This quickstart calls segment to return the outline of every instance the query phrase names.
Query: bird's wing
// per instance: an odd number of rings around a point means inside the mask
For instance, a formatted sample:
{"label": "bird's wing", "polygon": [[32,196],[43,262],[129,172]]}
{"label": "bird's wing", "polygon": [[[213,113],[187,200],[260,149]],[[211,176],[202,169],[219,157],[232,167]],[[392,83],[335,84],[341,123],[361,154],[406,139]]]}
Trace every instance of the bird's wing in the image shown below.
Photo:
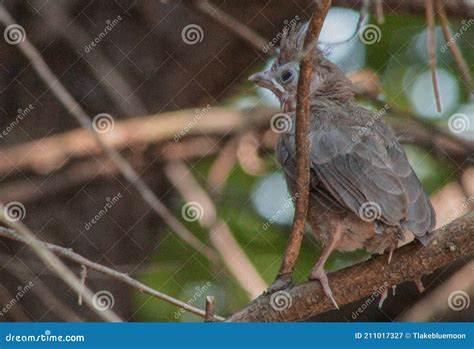
{"label": "bird's wing", "polygon": [[[311,189],[316,195],[322,191],[328,192],[337,203],[364,219],[371,220],[375,217],[389,225],[402,225],[418,236],[423,236],[427,231],[431,230],[434,223],[434,214],[431,206],[427,200],[422,187],[412,169],[401,146],[394,140],[387,143],[387,138],[366,128],[354,126],[347,126],[324,131],[318,130],[310,133],[310,155],[312,179]],[[290,176],[296,178],[295,164],[284,171]],[[293,155],[294,145],[289,143],[287,138],[288,157]]]}
{"label": "bird's wing", "polygon": [[[317,178],[336,200],[357,215],[364,219],[371,220],[379,219],[390,225],[398,225],[407,216],[408,196],[401,180],[403,173],[399,169],[395,170],[394,162],[387,150],[382,139],[377,139],[360,127],[344,127],[321,132],[315,132],[310,135],[311,147],[310,152],[311,168]],[[407,164],[401,163],[401,167]]]}

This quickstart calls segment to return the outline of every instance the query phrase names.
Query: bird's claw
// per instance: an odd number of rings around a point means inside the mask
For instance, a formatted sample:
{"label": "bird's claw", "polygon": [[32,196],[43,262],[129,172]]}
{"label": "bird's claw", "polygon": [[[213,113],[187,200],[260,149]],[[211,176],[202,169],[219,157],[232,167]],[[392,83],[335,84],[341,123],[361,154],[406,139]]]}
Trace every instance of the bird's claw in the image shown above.
{"label": "bird's claw", "polygon": [[326,272],[322,269],[316,269],[318,270],[313,270],[310,277],[310,280],[318,280],[322,286],[323,290],[325,294],[331,301],[335,307],[335,308],[339,310],[339,307],[333,295],[331,288],[330,288]]}

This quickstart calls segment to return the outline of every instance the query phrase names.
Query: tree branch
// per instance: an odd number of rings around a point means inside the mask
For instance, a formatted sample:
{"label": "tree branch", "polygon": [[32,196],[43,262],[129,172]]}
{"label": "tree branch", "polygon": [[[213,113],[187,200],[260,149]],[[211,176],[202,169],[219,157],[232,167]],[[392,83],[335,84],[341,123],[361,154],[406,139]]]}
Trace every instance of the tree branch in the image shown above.
{"label": "tree branch", "polygon": [[425,0],[425,5],[427,25],[427,49],[429,60],[429,64],[431,73],[432,83],[436,105],[437,112],[440,113],[442,112],[441,99],[439,89],[436,67],[436,37],[435,28],[434,9],[433,0]]}
{"label": "tree branch", "polygon": [[[113,322],[118,322],[123,321],[110,309],[99,310],[94,302],[92,291],[84,285],[81,284],[80,281],[72,271],[39,240],[36,237],[22,222],[13,220],[5,214],[4,207],[0,201],[0,222],[5,225],[10,227],[18,232],[17,236],[18,240],[29,246],[42,262],[62,280],[66,284],[79,295],[81,295],[90,309],[98,315],[102,320]],[[11,230],[0,227],[0,232],[14,233]]]}
{"label": "tree branch", "polygon": [[[26,37],[23,42],[19,43],[18,47],[31,63],[33,68],[48,87],[65,108],[77,121],[84,129],[88,130],[93,137],[95,143],[99,146],[101,150],[117,167],[123,176],[136,190],[142,198],[154,212],[158,214],[163,220],[176,234],[179,238],[211,261],[217,262],[218,258],[217,254],[203,243],[176,218],[172,213],[155,194],[124,157],[112,147],[110,147],[96,131],[90,118],[84,110],[68,91],[49,67],[44,60],[36,48],[35,48]],[[4,6],[0,4],[0,22],[6,26],[15,24],[15,20],[10,15]]]}
{"label": "tree branch", "polygon": [[[440,268],[449,264],[458,258],[464,257],[469,258],[474,252],[474,212],[457,219],[443,228],[438,229],[436,238],[426,247],[415,241],[394,251],[391,264],[387,264],[387,255],[379,255],[365,262],[330,274],[330,283],[339,287],[332,287],[336,301],[341,305],[348,304],[373,294],[374,290],[399,284],[408,281],[413,281]],[[325,295],[318,281],[311,281],[296,285],[289,286],[283,290],[264,294],[243,309],[230,316],[226,321],[258,322],[263,321],[299,321],[332,309],[332,305]],[[272,295],[279,293],[287,298],[289,306],[280,312],[278,306],[272,305]]]}
{"label": "tree branch", "polygon": [[[182,308],[196,315],[203,317],[206,315],[205,311],[194,307],[188,304],[158,291],[132,278],[126,274],[94,262],[73,251],[72,249],[63,247],[53,244],[44,242],[37,239],[36,240],[39,244],[56,255],[65,258],[78,264],[101,273],[126,284],[142,292]],[[24,237],[16,233],[15,230],[0,227],[0,237],[23,243],[28,244],[28,240]],[[214,316],[214,320],[221,321],[224,319],[219,316]],[[76,284],[82,284],[78,279]]]}
{"label": "tree branch", "polygon": [[310,85],[312,78],[313,68],[316,52],[314,46],[317,41],[325,19],[331,5],[331,0],[322,0],[316,2],[314,11],[307,28],[304,44],[305,50],[309,50],[302,59],[300,66],[300,71],[297,89],[296,121],[295,130],[296,158],[297,166],[295,214],[288,244],[285,253],[283,261],[278,274],[278,278],[290,279],[300,250],[306,219],[308,207],[309,189],[310,176],[309,169],[309,131],[310,109]]}

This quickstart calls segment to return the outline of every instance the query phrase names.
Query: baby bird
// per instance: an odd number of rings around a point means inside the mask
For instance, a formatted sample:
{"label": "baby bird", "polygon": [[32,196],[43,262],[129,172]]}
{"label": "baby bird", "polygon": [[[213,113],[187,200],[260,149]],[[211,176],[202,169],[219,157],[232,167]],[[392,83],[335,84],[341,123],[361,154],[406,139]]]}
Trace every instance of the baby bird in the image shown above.
{"label": "baby bird", "polygon": [[[393,252],[408,231],[426,245],[435,224],[435,213],[407,159],[406,154],[380,113],[376,113],[355,104],[352,82],[347,79],[341,69],[324,57],[320,50],[316,49],[313,77],[310,86],[311,111],[310,122],[310,195],[307,222],[311,227],[314,236],[325,245],[318,261],[312,269],[310,279],[319,279],[325,293],[337,307],[324,268],[325,262],[334,250],[345,252],[363,249],[372,254],[376,253]],[[280,101],[282,110],[290,120],[291,127],[280,135],[276,150],[277,159],[283,169],[290,193],[294,195],[296,187],[295,115],[297,86],[299,73],[299,61],[303,51],[305,26],[286,31],[282,37],[278,56],[270,69],[252,75],[249,79],[258,85],[272,91]]]}

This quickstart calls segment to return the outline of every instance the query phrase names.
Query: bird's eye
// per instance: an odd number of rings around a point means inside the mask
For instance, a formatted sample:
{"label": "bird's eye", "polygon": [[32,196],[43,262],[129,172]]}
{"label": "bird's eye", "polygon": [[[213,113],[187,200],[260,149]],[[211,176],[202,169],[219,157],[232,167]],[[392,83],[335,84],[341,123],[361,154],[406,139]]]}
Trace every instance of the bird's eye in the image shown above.
{"label": "bird's eye", "polygon": [[280,79],[282,83],[288,83],[292,81],[294,77],[293,71],[289,70],[285,70],[281,75]]}

